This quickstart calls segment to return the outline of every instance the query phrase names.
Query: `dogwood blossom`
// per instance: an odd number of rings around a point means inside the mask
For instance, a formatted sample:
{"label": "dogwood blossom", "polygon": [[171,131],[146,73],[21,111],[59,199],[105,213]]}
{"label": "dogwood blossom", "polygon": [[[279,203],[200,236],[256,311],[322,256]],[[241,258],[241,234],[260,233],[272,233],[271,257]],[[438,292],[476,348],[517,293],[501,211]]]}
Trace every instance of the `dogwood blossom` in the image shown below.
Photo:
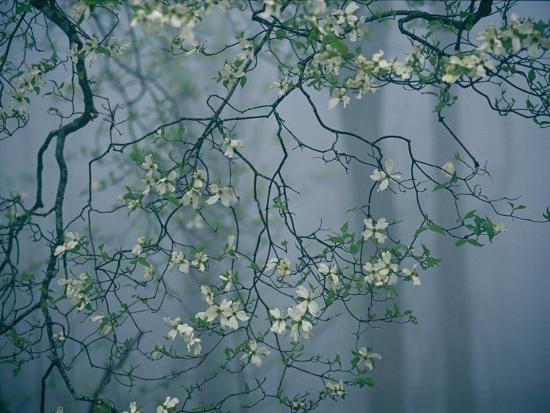
{"label": "dogwood blossom", "polygon": [[291,274],[292,268],[292,264],[290,260],[286,258],[280,259],[273,257],[268,260],[268,262],[265,269],[270,270],[276,268],[277,273],[281,276],[287,276]]}
{"label": "dogwood blossom", "polygon": [[78,311],[82,311],[87,306],[91,303],[90,296],[89,298],[88,293],[91,288],[91,280],[86,273],[80,273],[77,278],[59,279],[58,281],[58,285],[65,286],[65,294],[68,299],[75,305]]}
{"label": "dogwood blossom", "polygon": [[174,398],[167,396],[163,404],[157,407],[156,413],[170,413],[170,410],[176,407],[179,403],[179,399],[174,397]]}
{"label": "dogwood blossom", "polygon": [[325,387],[327,391],[331,396],[336,397],[344,397],[346,393],[343,382],[341,381],[334,383],[330,382],[325,384]]}
{"label": "dogwood blossom", "polygon": [[187,324],[182,322],[180,316],[173,319],[166,317],[162,319],[173,328],[168,332],[166,337],[171,340],[174,340],[178,335],[183,338],[186,343],[188,352],[196,356],[200,355],[201,349],[201,339],[195,336],[193,328]]}
{"label": "dogwood blossom", "polygon": [[286,77],[279,82],[274,81],[270,84],[270,88],[274,89],[278,89],[278,96],[280,97],[284,95],[292,84],[289,79],[290,78]]}
{"label": "dogwood blossom", "polygon": [[388,187],[391,180],[396,181],[400,181],[401,176],[397,174],[393,174],[393,161],[390,159],[386,159],[384,163],[384,169],[381,170],[377,169],[373,170],[373,172],[369,177],[374,181],[380,182],[378,186],[377,191],[385,191]]}
{"label": "dogwood blossom", "polygon": [[287,312],[290,317],[291,317],[292,321],[290,333],[291,341],[296,342],[298,341],[300,334],[306,339],[309,339],[312,327],[312,323],[308,320],[304,318],[306,310],[304,307],[300,307],[299,305],[288,307]]}
{"label": "dogwood blossom", "polygon": [[212,305],[214,301],[214,294],[212,290],[209,286],[205,285],[201,285],[201,294],[203,298],[207,304]]}
{"label": "dogwood blossom", "polygon": [[286,328],[286,323],[284,315],[284,313],[280,310],[278,308],[274,308],[269,311],[272,319],[272,325],[270,329],[273,332],[280,334],[284,332]]}
{"label": "dogwood blossom", "polygon": [[196,314],[196,317],[204,321],[212,322],[217,318],[219,318],[220,325],[223,329],[238,330],[238,321],[245,322],[250,318],[246,312],[240,308],[240,303],[224,298],[219,305],[215,304],[209,306],[205,312],[200,312]]}
{"label": "dogwood blossom", "polygon": [[351,101],[349,96],[346,96],[347,90],[344,88],[338,88],[334,93],[334,97],[331,98],[328,103],[328,108],[329,110],[334,108],[338,105],[339,101],[343,103],[343,107],[346,108],[349,106],[350,102]]}
{"label": "dogwood blossom", "polygon": [[358,353],[363,359],[365,366],[368,370],[372,370],[374,368],[374,364],[373,360],[380,360],[383,358],[382,357],[379,353],[369,352],[367,348],[363,347],[359,349]]}
{"label": "dogwood blossom", "polygon": [[226,149],[224,153],[225,156],[230,159],[233,158],[235,150],[241,150],[244,148],[244,144],[242,140],[238,139],[225,138],[224,141],[225,146],[226,144]]}
{"label": "dogwood blossom", "polygon": [[393,285],[397,283],[397,278],[395,274],[398,270],[398,265],[391,262],[391,252],[385,251],[381,254],[381,258],[374,264],[370,261],[365,263],[363,268],[366,273],[365,280],[367,283],[372,284],[377,287],[381,287],[387,285]]}
{"label": "dogwood blossom", "polygon": [[182,204],[185,206],[192,204],[193,208],[196,209],[200,208],[202,190],[204,186],[206,178],[206,174],[204,170],[198,168],[193,174],[192,187],[182,196]]}
{"label": "dogwood blossom", "polygon": [[369,240],[373,235],[377,242],[382,243],[386,241],[387,237],[384,232],[388,225],[386,218],[379,218],[375,224],[372,218],[368,218],[363,221],[366,228],[362,234],[365,241]]}
{"label": "dogwood blossom", "polygon": [[138,408],[136,402],[130,402],[129,407],[129,411],[123,411],[123,413],[141,413],[141,412]]}
{"label": "dogwood blossom", "polygon": [[456,170],[455,166],[453,162],[449,161],[450,162],[447,162],[441,166],[443,176],[451,178],[453,174],[454,174]]}
{"label": "dogwood blossom", "polygon": [[189,267],[190,265],[183,252],[177,251],[172,251],[171,256],[169,263],[168,268],[170,271],[172,269],[174,265],[178,265],[178,268],[181,273],[186,274],[189,272]]}
{"label": "dogwood blossom", "polygon": [[229,270],[219,276],[219,278],[224,284],[224,291],[226,292],[230,291],[233,285],[234,280],[234,276],[233,271]]}
{"label": "dogwood blossom", "polygon": [[100,335],[106,336],[107,335],[111,333],[113,329],[113,326],[110,319],[103,314],[99,313],[90,317],[91,321],[95,322],[99,322],[99,329]]}
{"label": "dogwood blossom", "polygon": [[421,285],[421,281],[419,275],[417,271],[417,264],[414,264],[410,269],[406,268],[403,269],[402,272],[408,279],[412,281],[414,286],[419,286]]}
{"label": "dogwood blossom", "polygon": [[171,171],[168,175],[158,180],[155,185],[155,190],[159,195],[163,195],[167,192],[174,193],[176,189],[174,183],[178,176],[178,173],[175,171]]}
{"label": "dogwood blossom", "polygon": [[175,317],[177,318],[173,319],[164,316],[163,321],[173,328],[168,332],[166,337],[171,340],[173,340],[179,335],[182,337],[186,336],[190,336],[193,332],[193,328],[187,324],[183,323],[182,322],[180,317]]}
{"label": "dogwood blossom", "polygon": [[494,229],[495,233],[500,233],[505,232],[507,231],[504,224],[502,223],[498,223],[494,225]]}
{"label": "dogwood blossom", "polygon": [[302,285],[301,285],[296,289],[295,293],[298,298],[304,300],[297,306],[304,314],[307,310],[312,316],[316,316],[320,311],[319,305],[315,302],[315,298],[319,297],[319,291],[310,291]]}
{"label": "dogwood blossom", "polygon": [[213,205],[220,200],[225,207],[229,207],[234,205],[239,201],[233,188],[228,186],[226,187],[221,187],[215,184],[209,185],[209,190],[212,194],[206,202],[209,205]]}
{"label": "dogwood blossom", "polygon": [[65,242],[62,244],[57,246],[54,251],[54,255],[57,256],[61,255],[65,253],[73,250],[79,245],[81,237],[78,233],[66,232],[65,235]]}
{"label": "dogwood blossom", "polygon": [[338,269],[336,265],[331,265],[330,268],[327,264],[323,263],[322,262],[319,266],[319,272],[324,275],[328,282],[331,287],[332,288],[336,288],[339,284]]}
{"label": "dogwood blossom", "polygon": [[261,356],[267,356],[271,353],[268,349],[262,346],[258,346],[257,342],[255,340],[251,340],[248,344],[249,351],[241,356],[241,361],[249,360],[253,365],[260,368],[262,364],[262,360]]}
{"label": "dogwood blossom", "polygon": [[146,241],[145,236],[139,236],[137,240],[137,244],[132,248],[132,253],[137,256],[141,255],[144,245],[145,247]]}
{"label": "dogwood blossom", "polygon": [[199,272],[204,272],[206,269],[206,265],[208,261],[208,257],[207,254],[202,251],[197,251],[194,256],[194,258],[191,262],[191,265],[195,267]]}

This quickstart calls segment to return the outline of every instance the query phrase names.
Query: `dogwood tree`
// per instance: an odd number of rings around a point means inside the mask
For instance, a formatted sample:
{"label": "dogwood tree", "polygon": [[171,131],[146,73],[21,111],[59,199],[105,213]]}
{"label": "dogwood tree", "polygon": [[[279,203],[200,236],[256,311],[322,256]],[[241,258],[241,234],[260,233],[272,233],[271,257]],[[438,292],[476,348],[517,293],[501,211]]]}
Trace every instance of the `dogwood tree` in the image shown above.
{"label": "dogwood tree", "polygon": [[[370,346],[368,329],[390,322],[416,322],[413,311],[400,309],[393,300],[404,283],[418,285],[440,261],[422,239],[431,231],[458,245],[482,246],[504,232],[506,218],[541,223],[550,221],[550,211],[539,205],[530,209],[504,194],[493,199],[482,190],[489,171],[470,148],[470,138],[461,137],[446,120],[462,89],[468,90],[499,115],[522,117],[543,128],[549,125],[549,23],[514,13],[515,1],[444,1],[435,5],[409,1],[402,9],[389,2],[306,0],[83,1],[19,0],[2,2],[0,77],[0,146],[24,139],[30,126],[43,123],[39,144],[32,148],[31,181],[0,186],[0,360],[17,374],[35,359],[45,360],[40,378],[41,392],[36,411],[54,411],[47,383],[57,379],[78,408],[93,411],[222,412],[236,405],[254,410],[273,400],[291,412],[315,410],[321,403],[373,385],[371,372],[383,359],[384,349]],[[364,97],[390,85],[410,94],[428,93],[435,97],[433,122],[441,124],[456,147],[442,166],[425,159],[410,135],[370,136],[332,126],[325,116],[328,110],[344,110]],[[364,202],[352,208],[360,219],[350,221],[342,210],[342,223],[333,229],[320,225],[304,229],[293,210],[301,195],[286,178],[291,153],[349,170],[365,170]],[[282,109],[289,97],[299,96],[324,135],[315,145],[306,141],[286,122]],[[415,229],[405,237],[394,237],[403,218],[381,214],[376,206],[385,197],[401,198],[412,195]],[[395,27],[409,46],[402,56],[362,50],[377,39],[369,35],[380,24]],[[336,349],[315,345],[316,332],[342,319],[351,322],[353,338]],[[425,204],[442,193],[454,205],[455,223],[437,222]],[[223,391],[227,379],[244,374],[249,378],[235,391]],[[68,153],[66,146],[83,135],[88,139],[78,154]],[[305,389],[286,385],[291,375],[312,384]],[[269,162],[260,156],[262,143],[269,144]],[[355,141],[362,150],[346,151],[345,141]],[[213,71],[214,77],[200,78],[204,66]],[[229,31],[219,26],[222,19],[231,21]],[[477,208],[465,209],[466,200],[477,203]],[[262,125],[251,137],[250,124]],[[160,385],[167,389],[157,401]],[[84,385],[82,375],[94,382]]]}

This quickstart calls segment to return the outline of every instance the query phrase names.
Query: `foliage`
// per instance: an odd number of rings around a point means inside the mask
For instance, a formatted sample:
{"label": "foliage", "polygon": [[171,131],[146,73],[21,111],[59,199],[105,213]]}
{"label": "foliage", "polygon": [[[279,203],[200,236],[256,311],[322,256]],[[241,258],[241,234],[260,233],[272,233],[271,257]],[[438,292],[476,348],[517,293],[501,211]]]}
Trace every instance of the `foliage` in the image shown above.
{"label": "foliage", "polygon": [[[417,322],[412,310],[401,310],[393,300],[403,283],[421,286],[421,273],[441,263],[422,238],[430,231],[452,239],[456,245],[482,246],[506,230],[498,220],[508,218],[542,223],[550,221],[549,209],[536,218],[525,215],[525,206],[508,197],[491,198],[481,190],[480,182],[489,172],[445,119],[462,89],[470,90],[498,114],[520,116],[543,128],[549,125],[548,22],[513,14],[514,1],[441,2],[435,11],[417,1],[402,9],[391,9],[386,2],[243,0],[150,1],[84,0],[77,3],[38,0],[2,3],[0,145],[21,137],[35,118],[37,101],[48,103],[47,115],[57,122],[35,149],[34,196],[25,198],[18,188],[2,186],[0,194],[0,337],[0,362],[18,374],[26,363],[43,356],[49,364],[43,373],[40,411],[51,410],[46,384],[55,370],[73,400],[89,403],[90,411],[139,411],[139,406],[156,404],[158,412],[225,411],[236,402],[251,409],[273,399],[293,412],[314,410],[326,399],[343,399],[351,389],[375,385],[370,373],[383,356],[369,346],[367,330],[386,322]],[[396,135],[373,137],[329,126],[319,102],[332,110],[392,85],[409,92],[435,96],[434,119],[443,126],[459,151],[442,166],[421,159],[411,137]],[[285,177],[290,158],[298,150],[345,169],[368,169],[364,203],[350,211],[362,215],[362,222],[342,222],[340,228],[303,228],[292,211],[300,195]],[[329,141],[311,145],[290,128],[280,110],[290,95],[302,97]],[[401,218],[375,215],[375,206],[387,196],[414,195],[418,226],[405,240],[392,235]],[[84,146],[79,167],[86,165],[87,182],[77,210],[68,206],[73,163],[68,157],[65,144],[86,131],[95,131],[96,141]],[[393,24],[411,46],[403,57],[363,53],[362,46],[376,25]],[[326,349],[313,346],[315,331],[345,318],[356,324],[353,348]],[[425,203],[442,193],[455,206],[456,222],[450,226],[430,216]],[[256,138],[272,146],[274,166],[267,168],[252,140],[242,135],[257,121],[263,128]],[[235,392],[210,391],[232,376],[246,373],[254,377]],[[264,61],[275,67],[277,75],[257,104],[257,90],[265,85],[266,76],[255,75]],[[177,383],[164,401],[151,400],[136,390]],[[100,372],[97,386],[87,390],[74,377],[86,367]],[[193,71],[203,62],[216,69],[216,77],[202,85]],[[316,388],[298,389],[284,385],[289,376],[312,378]],[[215,30],[220,18],[235,19],[235,28],[230,35]],[[394,162],[388,153],[391,146],[407,156],[407,162]],[[363,149],[350,153],[341,142],[355,140]],[[171,360],[160,376],[149,366]],[[122,398],[113,390],[123,385],[134,391]],[[120,199],[104,199],[108,189],[120,191]],[[463,201],[476,200],[478,208],[465,211]],[[202,392],[217,396],[204,402],[198,395]],[[131,244],[124,233],[140,232]],[[48,157],[55,159],[55,168],[45,167]]]}

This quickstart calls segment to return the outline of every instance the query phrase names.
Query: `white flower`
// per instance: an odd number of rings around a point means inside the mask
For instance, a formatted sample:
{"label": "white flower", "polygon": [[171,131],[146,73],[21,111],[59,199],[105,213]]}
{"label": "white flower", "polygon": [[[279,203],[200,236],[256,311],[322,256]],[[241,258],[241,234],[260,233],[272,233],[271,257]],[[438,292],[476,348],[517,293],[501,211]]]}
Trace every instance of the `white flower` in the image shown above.
{"label": "white flower", "polygon": [[234,205],[239,201],[234,190],[232,187],[221,187],[215,184],[209,185],[209,190],[212,194],[206,202],[209,205],[215,204],[219,199],[225,207],[229,207]]}
{"label": "white flower", "polygon": [[494,232],[497,233],[501,233],[506,231],[505,225],[503,223],[499,223],[494,225]]}
{"label": "white flower", "polygon": [[346,392],[344,388],[344,385],[342,381],[340,381],[336,383],[326,383],[325,387],[327,391],[330,395],[335,396],[341,397],[345,396]]}
{"label": "white flower", "polygon": [[267,264],[266,267],[267,270],[272,270],[270,269],[276,268],[277,271],[279,275],[283,276],[287,276],[291,274],[292,268],[292,264],[290,260],[285,258],[283,259],[279,259],[275,257],[269,259]]}
{"label": "white flower", "polygon": [[147,171],[154,171],[158,169],[158,164],[154,163],[152,157],[153,159],[153,155],[151,154],[149,154],[145,156],[144,159],[143,164],[142,162],[141,167]]}
{"label": "white flower", "polygon": [[154,267],[150,264],[143,267],[143,277],[146,279],[150,279],[154,273]]}
{"label": "white flower", "polygon": [[90,320],[94,322],[99,322],[99,329],[100,335],[106,336],[107,335],[112,331],[112,325],[110,321],[106,316],[101,313],[96,314],[90,317]]}
{"label": "white flower", "polygon": [[368,370],[373,370],[374,366],[373,360],[381,360],[382,356],[378,353],[369,352],[367,348],[363,347],[359,349],[359,355],[362,356],[365,366]]}
{"label": "white flower", "polygon": [[225,145],[227,145],[224,155],[228,158],[233,158],[235,149],[236,150],[240,150],[244,148],[244,144],[242,140],[236,139],[225,138],[224,141]]}
{"label": "white flower", "polygon": [[233,271],[229,270],[219,276],[219,279],[225,284],[224,289],[225,293],[231,290],[234,280],[234,276]]}
{"label": "white flower", "polygon": [[284,79],[279,82],[273,82],[270,84],[270,88],[274,88],[278,89],[278,96],[280,97],[284,95],[288,90],[291,85],[291,84],[288,77],[285,77]]}
{"label": "white flower", "polygon": [[197,210],[200,206],[201,200],[201,192],[205,182],[206,176],[206,172],[201,169],[197,169],[193,174],[192,187],[186,192],[182,198],[182,204],[185,206],[192,204],[193,208]]}
{"label": "white flower", "polygon": [[330,99],[328,103],[328,110],[332,109],[336,107],[340,101],[343,103],[343,107],[346,108],[349,106],[350,102],[350,97],[345,95],[347,91],[345,88],[340,88],[335,91],[335,96]]}
{"label": "white flower", "polygon": [[381,287],[385,285],[393,285],[397,283],[397,278],[395,274],[399,269],[397,264],[391,262],[391,254],[389,251],[385,251],[381,254],[381,258],[376,263],[366,262],[364,265],[364,270],[367,274],[365,280],[367,283],[372,284],[377,287]]}
{"label": "white flower", "polygon": [[212,290],[209,286],[205,285],[201,285],[201,293],[203,298],[207,304],[212,305],[213,303],[214,298],[214,294]]}
{"label": "white flower", "polygon": [[323,263],[322,262],[319,266],[319,272],[325,276],[329,284],[332,288],[336,288],[339,284],[338,269],[336,265],[331,265],[330,268],[327,264]]}
{"label": "white flower", "polygon": [[173,328],[167,333],[166,339],[174,340],[178,335],[183,338],[187,345],[187,351],[197,357],[200,354],[201,350],[201,339],[196,337],[195,337],[193,328],[187,324],[181,322],[181,318],[177,317],[173,319],[166,317],[162,319]]}
{"label": "white flower", "polygon": [[163,404],[157,407],[156,413],[170,413],[170,409],[172,409],[176,407],[179,403],[179,399],[168,396]]}
{"label": "white flower", "polygon": [[297,306],[305,313],[306,309],[312,316],[316,316],[320,311],[318,304],[313,300],[319,296],[318,291],[312,292],[308,291],[302,284],[296,289],[295,293],[298,297],[304,300]]}
{"label": "white flower", "polygon": [[89,5],[82,1],[80,1],[73,5],[74,18],[78,21],[81,17],[84,20],[88,19],[90,16],[91,11]]}
{"label": "white flower", "polygon": [[442,174],[446,177],[452,177],[455,172],[456,169],[454,163],[450,161],[442,165],[441,170],[442,168]]}
{"label": "white flower", "polygon": [[400,180],[401,176],[393,173],[393,162],[390,158],[384,161],[384,169],[382,170],[375,169],[371,175],[370,178],[375,181],[379,181],[379,185],[377,191],[383,191],[387,189],[391,180],[398,181]]}
{"label": "white flower", "polygon": [[204,321],[212,322],[218,317],[220,321],[220,325],[223,329],[238,330],[238,321],[246,321],[250,318],[244,310],[240,309],[240,304],[224,298],[219,305],[215,304],[209,306],[205,312],[200,312],[196,314],[196,317]]}
{"label": "white flower", "polygon": [[65,341],[66,339],[66,337],[62,331],[61,332],[53,334],[53,339],[58,342],[61,343]]}
{"label": "white flower", "polygon": [[240,304],[237,302],[231,302],[230,306],[225,309],[220,317],[220,324],[222,328],[227,329],[234,330],[238,329],[238,321],[246,322],[250,318],[244,310],[240,309]]}
{"label": "white flower", "polygon": [[129,411],[125,411],[122,413],[140,413],[140,411],[137,406],[136,402],[130,402],[129,407]]}
{"label": "white flower", "polygon": [[167,176],[158,180],[155,185],[155,191],[160,195],[164,195],[167,191],[170,193],[174,193],[176,189],[173,183],[177,179],[178,175],[176,171],[171,171]]}
{"label": "white flower", "polygon": [[293,322],[291,328],[290,333],[291,341],[296,342],[298,341],[300,334],[306,339],[309,339],[312,326],[311,322],[305,319],[300,319],[300,320]]}
{"label": "white flower", "polygon": [[275,333],[280,334],[284,332],[286,328],[286,323],[285,319],[284,314],[282,311],[277,308],[275,308],[269,311],[272,318],[273,323],[270,330]]}
{"label": "white flower", "polygon": [[172,269],[174,265],[178,265],[178,268],[181,273],[187,274],[189,271],[189,262],[186,258],[183,252],[176,251],[172,251],[171,256],[168,267],[168,271]]}
{"label": "white flower", "polygon": [[368,218],[363,221],[366,229],[362,234],[365,241],[374,236],[376,240],[380,243],[384,243],[388,237],[384,233],[385,229],[390,225],[387,223],[386,218],[380,218],[376,223],[370,218]]}
{"label": "white flower", "polygon": [[55,248],[54,255],[57,256],[64,254],[66,252],[74,250],[78,246],[80,242],[80,235],[77,233],[67,232],[65,235],[65,241],[63,244],[59,245]]}
{"label": "white flower", "polygon": [[181,318],[179,317],[172,319],[168,317],[163,317],[163,321],[172,327],[172,328],[168,333],[166,337],[171,340],[174,340],[178,335],[185,338],[189,338],[193,333],[193,328],[187,324],[181,322]]}
{"label": "white flower", "polygon": [[91,285],[91,281],[86,273],[81,273],[77,278],[59,279],[57,284],[61,286],[66,286],[65,290],[65,294],[68,299],[74,304],[79,312],[85,309],[85,307],[91,303],[91,301],[88,295],[88,291]]}
{"label": "white flower", "polygon": [[254,339],[248,342],[249,351],[241,356],[241,361],[249,359],[252,364],[257,367],[261,367],[262,363],[262,359],[261,356],[266,356],[270,354],[269,350],[262,346],[260,347]]}
{"label": "white flower", "polygon": [[132,249],[132,253],[137,256],[141,255],[144,246],[146,242],[145,241],[145,236],[141,236],[137,238],[137,243]]}
{"label": "white flower", "polygon": [[419,286],[421,285],[421,281],[419,277],[419,275],[416,268],[417,268],[417,264],[414,264],[412,268],[409,269],[405,268],[401,272],[412,281],[414,286]]}
{"label": "white flower", "polygon": [[187,341],[187,348],[188,352],[195,356],[196,356],[200,355],[202,348],[201,343],[201,339],[193,336],[192,334],[191,336]]}
{"label": "white flower", "polygon": [[242,70],[241,66],[242,60],[238,60],[232,64],[230,63],[225,63],[224,68],[218,75],[224,84],[228,86],[233,84],[245,75],[244,71]]}
{"label": "white flower", "polygon": [[264,0],[264,2],[265,10],[261,13],[258,16],[264,19],[268,19],[271,16],[279,17],[280,13],[281,5],[279,0]]}
{"label": "white flower", "polygon": [[203,272],[206,270],[206,266],[208,259],[208,255],[201,251],[197,251],[194,256],[194,258],[191,263],[199,272]]}

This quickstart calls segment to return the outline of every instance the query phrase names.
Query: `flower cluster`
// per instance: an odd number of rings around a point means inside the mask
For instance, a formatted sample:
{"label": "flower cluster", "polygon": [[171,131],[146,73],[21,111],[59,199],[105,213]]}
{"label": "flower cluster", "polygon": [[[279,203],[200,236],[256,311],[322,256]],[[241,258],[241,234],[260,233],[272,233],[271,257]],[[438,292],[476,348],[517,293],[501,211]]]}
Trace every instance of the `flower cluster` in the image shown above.
{"label": "flower cluster", "polygon": [[245,322],[251,317],[243,310],[241,308],[240,303],[224,298],[219,305],[215,304],[210,305],[205,312],[200,312],[196,314],[197,319],[211,323],[218,318],[222,329],[229,330],[237,330],[239,327],[238,321]]}
{"label": "flower cluster", "polygon": [[74,278],[60,279],[58,281],[58,285],[65,286],[65,295],[76,307],[78,311],[82,311],[85,309],[90,309],[91,300],[89,296],[93,285],[92,281],[86,273],[80,273],[78,277]]}
{"label": "flower cluster", "polygon": [[167,193],[172,194],[177,190],[174,184],[178,176],[177,172],[173,170],[166,175],[155,179],[154,173],[158,170],[158,164],[153,162],[152,154],[150,154],[145,157],[141,167],[147,171],[144,179],[143,180],[145,187],[142,193],[144,197],[148,197],[152,188],[158,195],[162,196]]}
{"label": "flower cluster", "polygon": [[544,34],[545,28],[545,23],[536,23],[528,19],[523,19],[512,13],[508,24],[498,30],[492,22],[486,30],[478,34],[477,39],[482,42],[480,46],[459,56],[451,56],[441,81],[451,84],[455,83],[463,75],[473,78],[483,78],[487,76],[487,70],[496,71],[496,63],[495,58],[499,58],[507,54],[512,54],[516,55],[525,50],[529,58],[534,59],[550,47],[550,42]]}
{"label": "flower cluster", "polygon": [[206,177],[206,173],[203,169],[198,169],[193,172],[191,188],[183,195],[182,200],[182,204],[185,206],[192,204],[194,209],[199,209],[201,202],[201,196],[202,190],[205,185]]}
{"label": "flower cluster", "polygon": [[363,269],[367,274],[365,277],[365,282],[378,287],[389,285],[395,285],[397,282],[397,278],[396,274],[399,269],[398,265],[391,261],[392,255],[388,250],[381,253],[381,258],[374,263],[369,261],[364,264]]}

